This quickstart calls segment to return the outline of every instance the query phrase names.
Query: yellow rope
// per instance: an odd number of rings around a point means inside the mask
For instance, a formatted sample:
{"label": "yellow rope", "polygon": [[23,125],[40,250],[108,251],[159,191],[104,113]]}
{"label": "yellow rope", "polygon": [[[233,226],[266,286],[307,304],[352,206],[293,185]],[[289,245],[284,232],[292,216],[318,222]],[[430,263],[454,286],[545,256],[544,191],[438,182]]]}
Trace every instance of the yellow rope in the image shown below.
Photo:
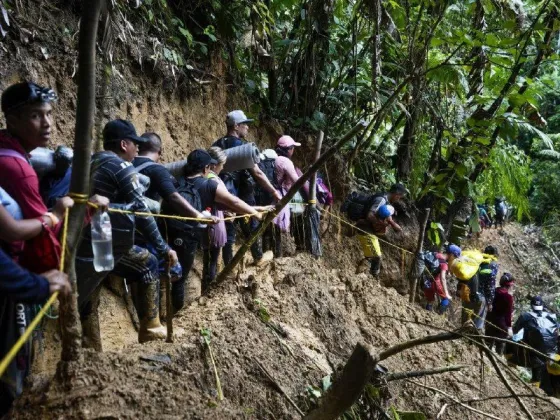
{"label": "yellow rope", "polygon": [[398,246],[392,243],[382,239],[378,236],[376,235],[359,228],[352,223],[349,222],[343,218],[325,209],[321,210],[325,213],[329,214],[337,219],[341,222],[357,230],[365,235],[377,238],[380,241],[388,245],[398,249],[404,252],[414,255],[414,252],[412,252],[404,248]]}
{"label": "yellow rope", "polygon": [[[0,377],[4,374],[9,365],[26,342],[47,312],[56,300],[58,298],[59,292],[57,291],[52,294],[44,306],[40,310],[14,345],[0,363]],[[61,244],[62,246],[59,271],[64,271],[68,223],[68,219],[69,209],[67,208],[65,212]]]}
{"label": "yellow rope", "polygon": [[[147,212],[140,212],[113,208],[106,209],[110,212],[124,214],[128,214],[143,217],[149,217],[170,219],[186,221],[194,221],[210,223],[214,221],[211,219],[192,217],[163,214]],[[247,214],[239,215],[223,218],[217,219],[220,221],[230,221],[243,218],[248,218],[254,216],[254,214],[251,213]],[[256,212],[262,215],[270,212],[275,210],[265,210],[265,211]],[[90,202],[87,204],[94,208],[98,208],[98,205]]]}

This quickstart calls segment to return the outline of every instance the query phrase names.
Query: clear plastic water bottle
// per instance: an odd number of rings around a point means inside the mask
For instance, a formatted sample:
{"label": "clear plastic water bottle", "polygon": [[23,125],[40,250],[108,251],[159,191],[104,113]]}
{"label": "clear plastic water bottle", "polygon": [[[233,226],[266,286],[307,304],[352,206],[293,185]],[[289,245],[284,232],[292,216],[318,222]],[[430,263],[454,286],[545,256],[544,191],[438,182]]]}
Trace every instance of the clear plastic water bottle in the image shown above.
{"label": "clear plastic water bottle", "polygon": [[[212,209],[208,208],[207,209],[201,212],[202,216],[206,219],[210,219],[212,217],[211,210]],[[207,227],[207,224],[201,223],[199,223],[198,227],[201,229],[203,229]]]}
{"label": "clear plastic water bottle", "polygon": [[112,228],[109,216],[107,212],[96,212],[93,217],[91,223],[91,228],[92,244],[94,259],[94,267],[97,272],[110,271],[114,269],[114,260],[112,248]]}

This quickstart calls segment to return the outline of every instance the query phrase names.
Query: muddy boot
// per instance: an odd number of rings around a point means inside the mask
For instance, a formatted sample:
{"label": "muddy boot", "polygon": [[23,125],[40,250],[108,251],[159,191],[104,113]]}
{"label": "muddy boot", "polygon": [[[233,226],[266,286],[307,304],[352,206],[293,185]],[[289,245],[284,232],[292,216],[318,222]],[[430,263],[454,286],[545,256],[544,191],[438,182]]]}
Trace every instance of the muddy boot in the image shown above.
{"label": "muddy boot", "polygon": [[380,273],[381,265],[381,258],[379,257],[374,257],[370,259],[370,274],[375,277],[378,277]]}
{"label": "muddy boot", "polygon": [[98,309],[100,296],[100,287],[92,295],[90,301],[87,305],[85,310],[86,314],[81,317],[82,329],[83,336],[82,339],[82,346],[85,348],[90,348],[100,352],[102,351],[102,343],[100,333],[100,327]]}
{"label": "muddy boot", "polygon": [[144,343],[149,341],[162,340],[166,339],[166,328],[161,324],[159,316],[159,282],[153,282],[151,283],[138,285],[139,299],[137,311],[140,319],[140,328],[138,334],[138,339],[139,343]]}

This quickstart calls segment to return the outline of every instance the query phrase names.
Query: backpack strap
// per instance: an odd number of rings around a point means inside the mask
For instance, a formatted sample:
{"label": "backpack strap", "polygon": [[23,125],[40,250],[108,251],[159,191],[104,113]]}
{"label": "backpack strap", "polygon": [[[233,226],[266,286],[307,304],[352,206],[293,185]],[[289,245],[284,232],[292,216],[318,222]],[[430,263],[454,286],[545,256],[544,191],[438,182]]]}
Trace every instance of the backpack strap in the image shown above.
{"label": "backpack strap", "polygon": [[26,158],[20,153],[12,149],[0,149],[0,157],[4,156],[5,157],[12,157],[23,160],[29,164],[29,162],[27,158]]}
{"label": "backpack strap", "polygon": [[143,170],[147,168],[158,164],[152,161],[149,161],[142,164],[137,167],[136,166],[136,171],[141,173],[142,171]]}

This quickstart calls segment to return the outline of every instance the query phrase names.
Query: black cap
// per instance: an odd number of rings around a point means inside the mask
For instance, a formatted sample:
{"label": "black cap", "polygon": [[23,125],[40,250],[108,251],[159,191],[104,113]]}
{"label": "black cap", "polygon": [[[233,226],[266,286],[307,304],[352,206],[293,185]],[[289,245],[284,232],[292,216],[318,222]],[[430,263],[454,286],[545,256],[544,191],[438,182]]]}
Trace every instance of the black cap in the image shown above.
{"label": "black cap", "polygon": [[2,92],[1,103],[1,108],[3,113],[7,113],[28,104],[48,102],[55,102],[58,98],[56,92],[50,88],[40,86],[32,82],[20,82],[10,86]]}
{"label": "black cap", "polygon": [[400,183],[396,183],[392,185],[389,191],[390,193],[395,194],[403,195],[403,196],[407,195],[408,191],[404,185]]}
{"label": "black cap", "polygon": [[538,311],[542,311],[543,309],[543,301],[541,297],[540,296],[536,296],[531,299],[531,305],[534,310]]}
{"label": "black cap", "polygon": [[103,135],[104,143],[111,143],[118,142],[125,139],[128,139],[137,143],[144,143],[148,142],[148,139],[138,136],[135,128],[132,123],[126,120],[121,119],[117,119],[108,122],[105,126],[103,131]]}
{"label": "black cap", "polygon": [[498,256],[499,254],[497,247],[493,245],[489,245],[485,247],[484,252],[486,254],[491,255]]}
{"label": "black cap", "polygon": [[216,160],[212,158],[208,152],[202,149],[196,149],[189,154],[187,158],[187,162],[189,166],[196,168],[203,168],[209,165],[213,164],[215,165],[219,163]]}

